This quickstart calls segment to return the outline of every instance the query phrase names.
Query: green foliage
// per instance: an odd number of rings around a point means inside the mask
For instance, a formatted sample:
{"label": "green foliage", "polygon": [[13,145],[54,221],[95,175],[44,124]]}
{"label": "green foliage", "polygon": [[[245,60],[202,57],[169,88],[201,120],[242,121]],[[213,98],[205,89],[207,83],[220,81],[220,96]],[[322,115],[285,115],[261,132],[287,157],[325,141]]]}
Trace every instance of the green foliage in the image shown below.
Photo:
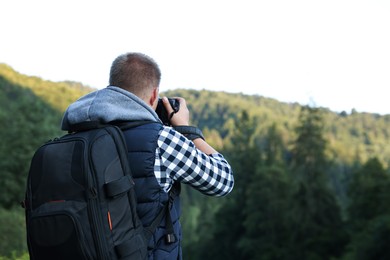
{"label": "green foliage", "polygon": [[377,158],[372,158],[365,163],[362,168],[353,175],[349,189],[350,204],[348,208],[349,218],[349,224],[351,240],[349,246],[349,250],[346,255],[346,259],[386,259],[390,257],[390,251],[386,242],[390,241],[390,208],[389,204],[390,194],[390,177]]}
{"label": "green foliage", "polygon": [[270,166],[277,165],[281,163],[284,163],[285,156],[288,152],[282,138],[281,133],[278,128],[276,124],[273,124],[273,125],[269,127],[268,131],[265,137],[262,141],[262,145],[264,152],[264,157],[265,165]]}
{"label": "green foliage", "polygon": [[29,260],[30,258],[29,254],[27,253],[29,252],[26,252],[24,253],[20,255],[19,255],[15,253],[11,254],[11,257],[4,256],[0,256],[0,260]]}
{"label": "green foliage", "polygon": [[389,204],[390,196],[389,189],[390,191],[390,177],[377,158],[372,158],[365,163],[362,168],[353,175],[349,190],[349,197],[351,201],[348,209],[349,211],[349,216],[353,218],[352,222],[355,229],[359,230],[365,226],[367,222],[375,218],[376,216],[384,214],[390,214],[390,208]]}
{"label": "green foliage", "polygon": [[0,256],[10,257],[14,257],[18,256],[22,254],[27,250],[26,241],[26,236],[25,225],[24,214],[23,210],[19,208],[10,210],[2,209],[0,207]]}
{"label": "green foliage", "polygon": [[291,176],[288,175],[284,168],[272,166],[259,168],[253,175],[247,189],[247,200],[242,208],[245,214],[244,219],[245,235],[240,242],[240,248],[249,259],[288,259],[290,252],[290,243],[291,223],[288,212],[291,206]]}
{"label": "green foliage", "polygon": [[20,86],[20,87],[32,90],[35,95],[43,100],[49,104],[52,108],[56,109],[61,112],[65,110],[70,103],[74,101],[82,95],[92,91],[94,89],[84,86],[80,83],[68,81],[64,82],[57,82],[46,81],[41,79],[37,77],[33,77],[24,75],[17,72],[10,67],[4,64],[0,63],[0,76],[10,84]]}
{"label": "green foliage", "polygon": [[349,246],[349,250],[344,258],[344,259],[349,260],[349,259],[354,260],[379,259],[390,259],[390,247],[387,245],[390,240],[390,215],[380,215],[369,222],[366,228],[365,227],[362,231],[355,234]]}
{"label": "green foliage", "polygon": [[[217,219],[216,215],[219,210],[225,207],[226,202],[220,199],[222,198],[209,197],[205,197],[198,192],[184,185],[184,188],[181,200],[183,207],[181,222],[183,229],[183,237],[184,259],[192,260],[197,259],[203,259],[204,255],[208,254],[211,249],[210,246],[215,240],[215,235],[216,221],[221,221],[225,223],[226,216],[224,216],[220,219]],[[191,194],[192,199],[188,200],[187,194]],[[208,251],[205,251],[206,247]]]}
{"label": "green foliage", "polygon": [[245,201],[242,208],[244,215],[243,221],[245,232],[244,236],[239,241],[240,250],[243,251],[247,259],[285,259],[289,257],[290,253],[289,243],[290,243],[291,224],[289,213],[291,206],[292,184],[293,180],[288,171],[282,155],[283,155],[285,148],[275,124],[269,127],[266,135],[257,144],[258,150],[257,154],[262,154],[262,163],[258,163],[257,167],[253,168],[254,172],[250,176],[247,181],[245,193]]}
{"label": "green foliage", "polygon": [[291,210],[289,213],[293,226],[291,230],[291,240],[289,244],[292,248],[291,252],[290,259],[329,259],[329,257],[339,257],[343,252],[347,238],[341,215],[341,210],[334,195],[328,187],[328,183],[326,179],[325,170],[329,167],[329,163],[325,155],[327,144],[323,136],[323,119],[319,110],[315,108],[304,107],[300,115],[298,126],[296,129],[297,138],[293,146],[293,168],[294,177],[297,176],[297,184],[296,191],[292,193]]}
{"label": "green foliage", "polygon": [[324,169],[327,165],[327,159],[325,155],[327,143],[323,135],[323,126],[324,122],[322,118],[321,111],[317,108],[303,107],[299,117],[299,123],[296,129],[297,137],[294,143],[294,147],[292,149],[293,158],[292,162],[292,166],[296,172],[299,172],[306,181],[317,180],[321,178],[319,175],[323,175]]}
{"label": "green foliage", "polygon": [[344,224],[341,217],[341,211],[333,194],[328,190],[322,186],[314,185],[310,185],[304,182],[300,182],[298,187],[292,198],[292,202],[289,214],[292,226],[291,231],[291,240],[289,244],[291,248],[291,255],[290,259],[328,259],[331,257],[339,257],[343,253],[344,247],[348,240]]}

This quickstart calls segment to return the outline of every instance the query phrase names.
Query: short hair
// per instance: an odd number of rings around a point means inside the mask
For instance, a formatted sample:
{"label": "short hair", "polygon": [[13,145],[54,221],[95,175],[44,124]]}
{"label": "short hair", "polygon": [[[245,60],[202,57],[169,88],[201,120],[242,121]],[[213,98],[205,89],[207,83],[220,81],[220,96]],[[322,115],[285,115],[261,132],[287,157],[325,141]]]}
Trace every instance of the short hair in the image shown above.
{"label": "short hair", "polygon": [[112,86],[116,86],[125,89],[142,98],[147,90],[159,86],[161,78],[161,72],[157,63],[153,59],[146,55],[141,53],[126,53],[117,57],[113,62],[111,66],[109,80],[109,84]]}

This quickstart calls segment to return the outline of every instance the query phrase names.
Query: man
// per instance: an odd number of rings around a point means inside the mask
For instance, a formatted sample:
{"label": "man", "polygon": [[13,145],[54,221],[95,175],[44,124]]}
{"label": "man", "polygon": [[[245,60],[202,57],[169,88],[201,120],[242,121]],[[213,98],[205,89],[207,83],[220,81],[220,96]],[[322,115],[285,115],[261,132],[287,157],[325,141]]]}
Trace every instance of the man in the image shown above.
{"label": "man", "polygon": [[[86,121],[99,121],[103,123],[112,123],[137,122],[137,126],[123,130],[128,149],[128,156],[134,177],[138,204],[137,209],[139,215],[144,226],[149,226],[170,199],[169,194],[171,190],[175,191],[170,212],[171,221],[173,225],[174,237],[171,241],[166,241],[165,236],[168,226],[164,219],[154,234],[149,244],[148,259],[182,259],[181,246],[181,230],[179,221],[180,211],[180,203],[178,193],[177,183],[187,184],[207,195],[216,196],[224,196],[232,190],[234,182],[231,167],[221,154],[220,154],[204,140],[200,130],[189,126],[189,111],[183,98],[176,97],[180,104],[180,109],[175,113],[166,96],[162,100],[173,127],[164,126],[155,111],[158,103],[161,74],[160,69],[153,59],[141,53],[127,53],[116,58],[111,66],[109,84],[107,88],[90,93],[78,100],[69,107],[64,116],[62,124],[62,130],[68,130],[70,125]],[[179,131],[187,133],[184,136]]]}

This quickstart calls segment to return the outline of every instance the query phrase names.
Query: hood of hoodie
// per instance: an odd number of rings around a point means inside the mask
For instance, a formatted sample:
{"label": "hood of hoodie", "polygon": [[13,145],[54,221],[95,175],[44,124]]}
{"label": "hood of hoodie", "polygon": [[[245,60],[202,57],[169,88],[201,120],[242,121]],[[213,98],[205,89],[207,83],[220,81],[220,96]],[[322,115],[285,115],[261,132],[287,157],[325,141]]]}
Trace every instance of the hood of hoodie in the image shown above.
{"label": "hood of hoodie", "polygon": [[69,130],[71,125],[88,121],[98,121],[101,123],[108,123],[112,121],[151,121],[160,122],[160,119],[153,109],[149,106],[141,99],[135,95],[121,88],[113,86],[109,86],[103,89],[92,92],[80,98],[69,106],[65,112],[62,121],[61,130]]}

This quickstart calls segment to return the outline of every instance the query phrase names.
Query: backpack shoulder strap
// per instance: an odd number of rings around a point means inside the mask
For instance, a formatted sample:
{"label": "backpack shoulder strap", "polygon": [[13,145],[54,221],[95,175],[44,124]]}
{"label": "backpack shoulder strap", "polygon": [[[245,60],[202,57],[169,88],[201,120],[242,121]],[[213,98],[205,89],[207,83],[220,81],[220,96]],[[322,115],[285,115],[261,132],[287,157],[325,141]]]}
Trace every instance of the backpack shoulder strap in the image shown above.
{"label": "backpack shoulder strap", "polygon": [[150,121],[144,120],[142,121],[115,121],[108,123],[110,124],[118,126],[122,131],[133,128],[139,126],[151,123],[158,123],[154,121]]}
{"label": "backpack shoulder strap", "polygon": [[82,122],[70,125],[68,132],[70,133],[75,132],[79,132],[95,129],[101,128],[107,125],[97,121],[85,121],[83,122]]}
{"label": "backpack shoulder strap", "polygon": [[70,126],[68,131],[69,133],[78,132],[101,128],[111,125],[119,127],[122,131],[139,126],[150,123],[152,123],[155,121],[114,121],[106,123],[103,123],[99,121],[86,121],[74,124]]}
{"label": "backpack shoulder strap", "polygon": [[180,194],[181,187],[179,182],[175,182],[169,192],[169,198],[167,204],[162,208],[160,212],[157,216],[153,221],[150,226],[146,227],[145,228],[145,236],[148,242],[152,236],[165,215],[166,215],[166,242],[169,243],[173,243],[176,241],[176,237],[175,237],[173,225],[170,213],[170,210],[173,204],[174,199]]}

